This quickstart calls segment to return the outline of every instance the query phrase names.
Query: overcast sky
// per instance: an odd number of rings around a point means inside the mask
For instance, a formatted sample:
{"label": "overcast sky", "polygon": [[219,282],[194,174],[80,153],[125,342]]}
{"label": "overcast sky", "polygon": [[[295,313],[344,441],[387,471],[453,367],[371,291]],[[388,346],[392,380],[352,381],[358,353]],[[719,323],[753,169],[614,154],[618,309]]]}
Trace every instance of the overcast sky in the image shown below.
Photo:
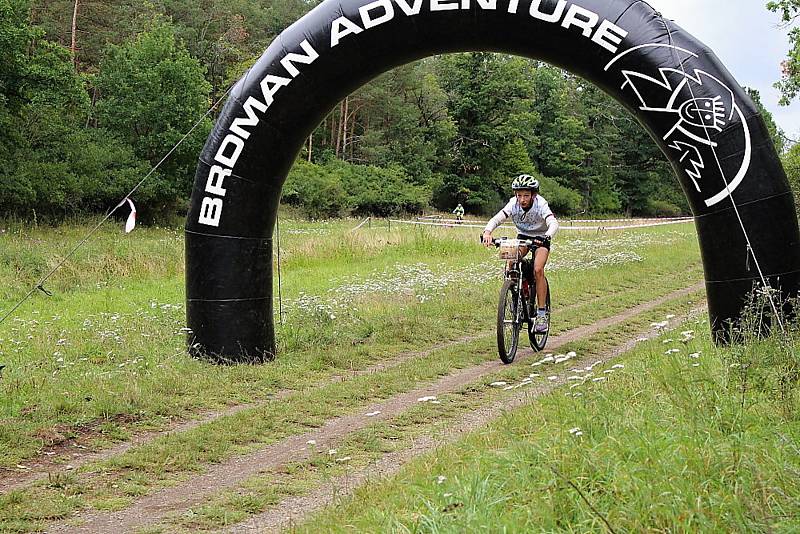
{"label": "overcast sky", "polygon": [[778,27],[780,17],[766,9],[767,0],[648,0],[651,5],[711,48],[731,72],[740,84],[755,88],[761,93],[763,103],[772,113],[778,125],[792,138],[800,138],[800,101],[786,107],[778,105],[779,92],[771,86],[780,79],[780,64],[786,56],[789,49],[788,29]]}

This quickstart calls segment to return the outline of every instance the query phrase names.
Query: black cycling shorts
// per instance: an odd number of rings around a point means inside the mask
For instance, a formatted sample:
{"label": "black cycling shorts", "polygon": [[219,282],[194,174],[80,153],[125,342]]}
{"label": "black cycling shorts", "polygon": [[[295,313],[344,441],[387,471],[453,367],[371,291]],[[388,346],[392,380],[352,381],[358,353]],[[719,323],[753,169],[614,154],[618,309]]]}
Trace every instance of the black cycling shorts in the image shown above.
{"label": "black cycling shorts", "polygon": [[[537,238],[521,234],[517,234],[517,239],[522,240],[528,240],[535,241],[536,239]],[[551,244],[549,240],[545,240],[544,242],[545,244],[540,246],[550,251]],[[535,244],[533,245],[532,245],[531,249],[534,250],[540,247]]]}

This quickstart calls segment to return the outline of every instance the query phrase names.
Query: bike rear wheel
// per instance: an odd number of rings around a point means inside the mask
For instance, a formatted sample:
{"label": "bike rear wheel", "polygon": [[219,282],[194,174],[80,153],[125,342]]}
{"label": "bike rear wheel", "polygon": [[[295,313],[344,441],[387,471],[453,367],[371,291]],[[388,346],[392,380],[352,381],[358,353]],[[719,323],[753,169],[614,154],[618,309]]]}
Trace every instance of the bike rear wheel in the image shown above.
{"label": "bike rear wheel", "polygon": [[497,341],[498,351],[500,358],[505,364],[509,364],[514,361],[517,351],[519,343],[519,336],[522,324],[521,316],[522,312],[518,304],[518,287],[516,281],[512,280],[505,280],[500,292],[497,317]]}
{"label": "bike rear wheel", "polygon": [[528,326],[528,334],[531,347],[534,351],[543,351],[549,337],[551,306],[550,280],[547,281],[546,303],[546,307],[548,319],[548,324],[547,329],[543,332],[535,332],[535,323],[536,313],[534,303],[533,305],[534,294],[531,295],[531,307],[533,311],[530,315],[530,320]]}

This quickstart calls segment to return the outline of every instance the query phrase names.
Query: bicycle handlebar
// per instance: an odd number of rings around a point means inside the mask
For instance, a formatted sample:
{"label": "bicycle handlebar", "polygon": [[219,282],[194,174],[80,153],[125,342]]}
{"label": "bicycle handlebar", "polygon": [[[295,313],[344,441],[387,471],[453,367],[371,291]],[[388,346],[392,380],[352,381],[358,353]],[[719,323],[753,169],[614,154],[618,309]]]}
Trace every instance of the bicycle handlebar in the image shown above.
{"label": "bicycle handlebar", "polygon": [[[502,242],[507,240],[507,238],[494,238],[492,241],[493,245],[497,248],[502,244]],[[530,247],[535,243],[531,240],[518,240],[520,243]]]}
{"label": "bicycle handlebar", "polygon": [[[500,246],[502,242],[507,240],[510,238],[503,237],[499,238],[493,238],[492,243],[496,248]],[[521,244],[523,244],[530,247],[534,244],[534,240],[527,239],[525,240],[519,240]],[[479,238],[479,242],[483,243],[483,237],[482,234]],[[542,237],[543,241],[546,238]]]}

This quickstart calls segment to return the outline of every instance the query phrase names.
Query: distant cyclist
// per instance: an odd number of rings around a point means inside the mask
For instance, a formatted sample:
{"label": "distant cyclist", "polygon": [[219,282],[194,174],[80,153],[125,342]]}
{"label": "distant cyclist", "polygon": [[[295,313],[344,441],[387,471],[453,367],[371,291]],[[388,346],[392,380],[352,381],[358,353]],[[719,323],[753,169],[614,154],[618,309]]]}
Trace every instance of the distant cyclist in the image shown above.
{"label": "distant cyclist", "polygon": [[463,219],[465,213],[465,209],[460,202],[453,211],[452,213],[456,216],[456,221],[460,223]]}
{"label": "distant cyclist", "polygon": [[[547,315],[546,302],[547,289],[544,269],[548,259],[552,239],[558,230],[559,224],[545,199],[539,195],[539,181],[529,174],[521,174],[513,180],[512,186],[515,196],[510,199],[506,206],[489,221],[483,233],[483,242],[487,247],[492,245],[492,232],[510,216],[518,231],[518,239],[532,240],[534,250],[533,273],[536,288],[538,309],[534,328],[537,333],[547,331],[549,319]],[[522,250],[523,255],[527,254],[527,249]],[[529,270],[526,276],[530,277]]]}

